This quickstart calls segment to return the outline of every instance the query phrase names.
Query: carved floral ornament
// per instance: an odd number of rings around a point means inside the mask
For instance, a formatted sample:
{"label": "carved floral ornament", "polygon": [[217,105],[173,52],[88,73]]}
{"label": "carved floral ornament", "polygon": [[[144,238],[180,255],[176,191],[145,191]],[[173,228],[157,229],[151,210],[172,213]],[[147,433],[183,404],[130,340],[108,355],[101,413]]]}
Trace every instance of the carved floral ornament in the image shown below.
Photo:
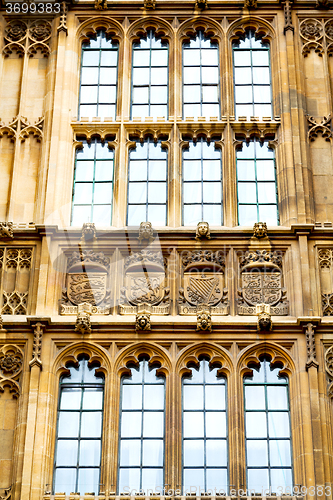
{"label": "carved floral ornament", "polygon": [[204,308],[210,310],[210,313],[216,315],[227,315],[229,312],[229,304],[227,298],[227,291],[224,287],[224,278],[225,254],[223,251],[205,250],[197,250],[193,251],[184,251],[181,256],[181,261],[183,270],[182,275],[182,287],[179,291],[179,298],[178,302],[180,315],[197,315]]}
{"label": "carved floral ornament", "polygon": [[22,350],[18,347],[14,345],[7,344],[0,348],[0,395],[4,392],[5,388],[8,388],[10,393],[12,394],[13,398],[17,398],[20,394],[20,385],[19,381],[20,377],[23,367],[23,354]]}
{"label": "carved floral ornament", "polygon": [[301,40],[303,44],[302,53],[305,57],[313,50],[321,57],[325,52],[329,55],[333,55],[333,20],[331,19],[327,20],[323,19],[308,18],[303,20],[300,24],[300,30]]}
{"label": "carved floral ornament", "polygon": [[92,308],[91,314],[109,314],[110,310],[110,291],[107,287],[109,278],[109,273],[110,259],[103,252],[99,252],[92,250],[83,250],[81,248],[79,252],[75,251],[68,256],[67,261],[66,287],[63,291],[60,309],[60,314],[73,314],[77,315],[79,305],[85,303],[91,304]]}
{"label": "carved floral ornament", "polygon": [[4,37],[5,39],[5,45],[3,49],[3,54],[7,57],[14,52],[20,57],[24,56],[26,53],[29,57],[33,57],[39,50],[46,58],[50,53],[50,46],[49,46],[52,30],[52,26],[49,21],[41,20],[39,19],[25,22],[18,20],[9,21],[5,29]]}
{"label": "carved floral ornament", "polygon": [[139,252],[130,254],[125,260],[124,267],[124,285],[121,289],[121,293],[120,314],[137,314],[141,313],[146,315],[146,327],[143,323],[145,318],[141,318],[143,328],[140,328],[140,323],[136,322],[136,329],[150,329],[150,314],[158,314],[167,315],[170,311],[170,304],[169,289],[166,285],[166,275],[165,271],[164,258],[161,252],[147,249],[144,249]]}
{"label": "carved floral ornament", "polygon": [[256,315],[256,306],[260,304],[265,304],[270,306],[270,315],[288,315],[289,311],[289,304],[286,298],[286,292],[282,285],[282,253],[278,251],[273,252],[266,250],[256,250],[254,251],[246,251],[240,258],[240,288],[238,292],[238,314],[243,315]]}

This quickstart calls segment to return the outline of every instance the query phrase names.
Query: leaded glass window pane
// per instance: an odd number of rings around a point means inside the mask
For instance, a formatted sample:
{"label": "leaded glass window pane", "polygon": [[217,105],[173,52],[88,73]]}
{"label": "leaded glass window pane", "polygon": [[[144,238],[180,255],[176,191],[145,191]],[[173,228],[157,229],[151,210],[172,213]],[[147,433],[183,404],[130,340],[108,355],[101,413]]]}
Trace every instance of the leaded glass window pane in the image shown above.
{"label": "leaded glass window pane", "polygon": [[82,149],[78,149],[76,153],[73,194],[72,217],[71,225],[76,226],[81,226],[86,222],[92,222],[104,226],[111,226],[111,210],[112,204],[113,182],[114,154],[113,150],[108,148],[107,144],[103,144],[97,139],[92,139],[90,143],[84,140]]}
{"label": "leaded glass window pane", "polygon": [[244,377],[245,432],[246,444],[247,476],[247,489],[261,494],[262,488],[266,489],[271,488],[271,493],[282,493],[288,488],[292,491],[293,484],[292,475],[292,459],[288,383],[288,379],[279,375],[279,368],[272,368],[268,360],[264,359],[261,363],[260,368],[253,368],[253,377]]}
{"label": "leaded glass window pane", "polygon": [[106,33],[100,30],[97,34],[96,39],[92,39],[88,42],[83,43],[82,48],[81,71],[80,94],[79,119],[82,117],[91,117],[111,118],[115,119],[116,115],[117,87],[118,55],[118,43],[106,38]]}
{"label": "leaded glass window pane", "polygon": [[129,489],[138,491],[142,489],[156,491],[156,487],[164,485],[164,432],[165,390],[165,378],[156,375],[156,368],[149,367],[148,361],[144,359],[140,362],[139,367],[131,367],[131,376],[123,376],[121,386],[121,404],[119,456],[119,470],[118,487],[119,493]]}
{"label": "leaded glass window pane", "polygon": [[222,225],[223,214],[222,197],[222,160],[221,149],[216,147],[214,142],[207,143],[202,137],[195,143],[191,140],[188,147],[183,149],[183,224],[195,226],[200,221],[205,221],[212,225]]}
{"label": "leaded glass window pane", "polygon": [[256,40],[254,33],[249,30],[244,39],[233,43],[234,75],[235,109],[236,119],[240,116],[245,116],[249,119],[250,116],[255,116],[260,118],[272,116],[272,98],[271,87],[270,64],[269,44],[265,43],[260,40]]}
{"label": "leaded glass window pane", "polygon": [[208,360],[201,360],[199,370],[192,368],[192,377],[183,377],[183,486],[184,494],[195,488],[196,494],[200,496],[200,491],[209,491],[227,493],[228,485],[227,421],[226,398],[226,379],[217,375],[218,368],[210,368]]}
{"label": "leaded glass window pane", "polygon": [[256,222],[263,221],[270,225],[279,225],[276,177],[276,172],[274,150],[270,149],[267,142],[261,143],[255,138],[250,143],[243,143],[242,148],[237,150],[236,155],[237,171],[238,211],[238,221],[239,225],[252,225]]}
{"label": "leaded glass window pane", "polygon": [[95,368],[89,367],[87,359],[82,359],[77,367],[69,367],[70,375],[62,377],[60,383],[60,392],[58,413],[57,438],[56,445],[54,477],[54,492],[64,492],[68,495],[72,492],[79,492],[83,494],[87,492],[99,493],[100,479],[101,449],[103,412],[104,378],[100,375],[95,375]]}
{"label": "leaded glass window pane", "polygon": [[198,32],[197,36],[188,43],[183,43],[183,117],[193,117],[204,116],[208,119],[211,117],[220,117],[219,78],[219,51],[217,43],[205,38],[202,32]]}
{"label": "leaded glass window pane", "polygon": [[133,43],[132,60],[132,86],[131,109],[131,117],[143,117],[150,116],[155,118],[160,117],[168,118],[168,44],[155,37],[153,31],[149,31],[146,39],[141,39],[139,43]]}
{"label": "leaded glass window pane", "polygon": [[135,149],[130,150],[129,157],[128,202],[127,225],[140,225],[141,222],[148,221],[158,226],[165,226],[167,221],[167,168],[168,164],[167,151],[162,145],[160,141],[156,142],[149,138],[141,144],[138,140]]}

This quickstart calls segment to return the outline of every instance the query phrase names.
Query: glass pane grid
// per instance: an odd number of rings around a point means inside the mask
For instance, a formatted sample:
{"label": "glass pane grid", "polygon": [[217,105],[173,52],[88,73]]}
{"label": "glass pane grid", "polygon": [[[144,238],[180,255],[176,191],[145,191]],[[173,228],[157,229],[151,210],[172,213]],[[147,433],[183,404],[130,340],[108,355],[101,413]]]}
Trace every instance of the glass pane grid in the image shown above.
{"label": "glass pane grid", "polygon": [[99,31],[95,40],[91,38],[90,43],[83,43],[82,48],[81,75],[80,86],[80,95],[79,120],[82,116],[91,118],[95,116],[103,118],[108,117],[115,119],[116,115],[117,85],[118,51],[118,44],[106,39],[106,35],[103,31]]}
{"label": "glass pane grid", "polygon": [[136,148],[131,150],[129,156],[128,198],[127,225],[138,225],[144,221],[149,221],[156,225],[166,226],[167,220],[167,171],[168,163],[166,150],[162,148],[161,142],[154,143],[149,137],[144,143],[137,142]]}
{"label": "glass pane grid", "polygon": [[236,119],[240,116],[245,116],[248,118],[251,116],[265,117],[272,116],[272,106],[271,85],[270,66],[269,45],[255,39],[254,35],[251,31],[247,33],[245,40],[241,40],[233,45],[234,72],[235,94],[235,105]]}
{"label": "glass pane grid", "polygon": [[153,31],[149,31],[146,39],[142,39],[138,44],[133,44],[132,59],[132,86],[131,109],[131,118],[136,117],[143,117],[150,116],[155,118],[159,117],[168,117],[168,45],[155,38]]}
{"label": "glass pane grid", "polygon": [[190,116],[196,118],[200,116],[210,117],[217,116],[220,120],[219,76],[219,52],[218,45],[205,38],[202,32],[198,32],[197,37],[188,43],[183,44],[183,118]]}
{"label": "glass pane grid", "polygon": [[163,486],[164,466],[164,422],[165,396],[164,377],[156,377],[156,368],[149,368],[147,360],[142,360],[138,369],[131,368],[132,377],[122,377],[120,433],[119,466],[119,476],[118,485],[119,493],[123,492],[125,488],[138,491],[142,489],[153,491],[159,486]]}
{"label": "glass pane grid", "polygon": [[253,377],[244,377],[244,397],[247,468],[247,490],[253,490],[257,493],[261,493],[263,489],[270,489],[271,493],[285,493],[287,488],[292,488],[292,472],[291,435],[289,417],[289,406],[288,383],[287,379],[283,377],[278,377],[279,368],[271,369],[269,361],[265,360],[261,363],[259,371],[255,369]]}
{"label": "glass pane grid", "polygon": [[227,493],[227,474],[228,470],[227,455],[226,386],[225,378],[216,378],[217,368],[210,370],[208,361],[204,360],[200,363],[199,371],[192,369],[192,378],[183,378],[183,483],[184,495],[192,486],[198,496],[203,491],[219,491]]}
{"label": "glass pane grid", "polygon": [[238,215],[238,221],[239,225],[249,225],[260,221],[265,222],[269,225],[278,225],[278,205],[275,161],[273,152],[268,146],[267,141],[262,145],[255,137],[249,144],[243,143],[242,150],[236,151],[237,177]]}
{"label": "glass pane grid", "polygon": [[221,150],[214,147],[214,141],[208,144],[202,137],[197,143],[189,142],[189,149],[183,149],[183,225],[195,225],[200,221],[205,221],[212,225],[222,225],[222,165]]}
{"label": "glass pane grid", "polygon": [[93,139],[90,144],[83,140],[83,149],[77,150],[76,155],[74,177],[72,214],[71,225],[76,226],[81,226],[86,222],[94,222],[101,225],[111,226],[111,217],[113,174],[114,151],[107,148],[109,147],[105,144],[101,144],[97,139]]}
{"label": "glass pane grid", "polygon": [[63,377],[60,383],[60,391],[58,415],[56,454],[54,476],[54,492],[78,492],[82,494],[89,491],[99,492],[99,483],[101,459],[101,439],[102,435],[104,379],[95,375],[95,369],[87,367],[89,362],[85,359],[80,361],[79,368],[70,368],[70,378]]}

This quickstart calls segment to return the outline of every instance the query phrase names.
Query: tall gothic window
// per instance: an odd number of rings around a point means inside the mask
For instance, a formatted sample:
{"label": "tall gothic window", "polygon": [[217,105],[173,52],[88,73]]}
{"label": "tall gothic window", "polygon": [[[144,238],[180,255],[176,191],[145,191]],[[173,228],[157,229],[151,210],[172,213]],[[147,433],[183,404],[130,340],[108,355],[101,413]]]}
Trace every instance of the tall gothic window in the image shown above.
{"label": "tall gothic window", "polygon": [[102,424],[103,410],[104,378],[96,373],[94,368],[89,366],[87,359],[81,359],[78,367],[69,367],[70,375],[62,377],[60,381],[60,395],[59,400],[55,467],[53,492],[64,492],[68,495],[72,492],[92,492],[99,493],[101,456]]}
{"label": "tall gothic window", "polygon": [[271,488],[271,492],[281,494],[288,488],[292,488],[293,483],[292,474],[291,436],[290,429],[288,379],[279,375],[279,368],[271,368],[269,360],[265,359],[261,363],[260,368],[253,368],[253,376],[244,378],[245,423],[246,443],[247,475],[247,488],[261,493],[263,489]]}
{"label": "tall gothic window", "polygon": [[146,490],[156,491],[156,487],[164,486],[164,439],[165,433],[164,429],[165,393],[165,378],[157,375],[156,368],[150,368],[146,359],[140,362],[139,367],[131,367],[131,376],[123,376],[121,386],[121,400],[120,405],[121,411],[119,453],[119,492],[128,492],[132,490]]}
{"label": "tall gothic window", "polygon": [[100,225],[111,226],[112,187],[113,181],[114,151],[110,149],[106,143],[102,144],[98,139],[92,139],[90,143],[83,141],[83,147],[76,151],[73,194],[72,221],[72,226],[81,226],[85,222],[93,222]]}
{"label": "tall gothic window", "polygon": [[227,493],[228,481],[227,476],[228,464],[227,441],[226,382],[225,378],[218,376],[218,368],[210,368],[208,360],[201,360],[199,370],[192,368],[192,377],[183,377],[183,483],[184,495],[192,487],[196,488],[197,495],[200,495],[200,489],[206,492],[210,490],[214,491]]}
{"label": "tall gothic window", "polygon": [[236,152],[237,166],[238,217],[239,225],[253,225],[254,222],[264,221],[269,225],[278,225],[278,205],[277,194],[276,173],[274,151],[270,149],[267,142],[261,143],[255,138],[248,143],[244,142],[241,149]]}
{"label": "tall gothic window", "polygon": [[106,38],[105,32],[99,31],[95,39],[91,37],[90,42],[83,43],[82,48],[80,94],[79,117],[92,117],[111,118],[115,119],[116,115],[117,83],[118,49],[118,43]]}
{"label": "tall gothic window", "polygon": [[183,44],[183,118],[204,116],[209,119],[211,117],[220,117],[219,76],[219,52],[217,43],[205,37],[202,32],[198,32],[197,36],[189,42]]}
{"label": "tall gothic window", "polygon": [[200,221],[205,221],[212,225],[221,225],[223,216],[222,195],[222,166],[221,149],[215,146],[214,142],[207,143],[202,137],[195,143],[190,141],[187,148],[183,148],[183,225],[195,225]]}
{"label": "tall gothic window", "polygon": [[244,39],[233,43],[234,72],[235,94],[235,109],[236,117],[245,116],[249,119],[250,116],[255,116],[260,118],[272,116],[272,100],[271,87],[270,64],[269,44],[257,39],[252,31],[248,31]]}
{"label": "tall gothic window", "polygon": [[168,44],[155,37],[153,31],[149,31],[146,39],[141,39],[139,43],[133,43],[132,62],[132,94],[131,117],[145,117],[150,116],[155,118],[160,117],[168,117]]}
{"label": "tall gothic window", "polygon": [[128,192],[128,204],[127,225],[138,225],[144,221],[149,221],[153,224],[160,226],[165,226],[167,221],[167,152],[159,140],[156,144],[150,137],[143,143],[137,142],[135,149],[130,150],[129,159]]}

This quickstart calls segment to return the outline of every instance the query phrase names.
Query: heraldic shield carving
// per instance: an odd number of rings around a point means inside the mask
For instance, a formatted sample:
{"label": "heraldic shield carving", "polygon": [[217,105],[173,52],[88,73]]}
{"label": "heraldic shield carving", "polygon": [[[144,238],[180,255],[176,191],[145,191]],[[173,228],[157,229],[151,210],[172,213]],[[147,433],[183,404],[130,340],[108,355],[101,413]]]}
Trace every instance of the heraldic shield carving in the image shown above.
{"label": "heraldic shield carving", "polygon": [[78,306],[83,303],[87,303],[92,305],[92,314],[102,314],[106,315],[110,313],[110,291],[107,287],[109,265],[111,260],[101,252],[95,252],[92,250],[83,250],[79,252],[73,252],[68,258],[67,264],[66,287],[63,291],[60,309],[60,314],[68,315],[66,314],[76,315],[78,311]]}
{"label": "heraldic shield carving", "polygon": [[193,315],[197,314],[197,309],[204,305],[210,308],[211,314],[218,315],[227,315],[229,311],[229,307],[227,299],[227,292],[224,288],[224,275],[225,257],[224,252],[220,251],[202,250],[187,251],[182,255],[183,273],[183,288],[180,289],[179,295],[179,314],[184,315]]}
{"label": "heraldic shield carving", "polygon": [[120,314],[135,314],[144,309],[153,314],[157,314],[166,315],[170,313],[170,307],[169,288],[166,287],[166,280],[164,262],[162,253],[145,249],[137,253],[131,254],[125,261],[125,283],[121,290]]}
{"label": "heraldic shield carving", "polygon": [[270,306],[270,315],[288,315],[289,311],[289,304],[286,298],[286,292],[282,286],[282,257],[280,252],[270,252],[266,250],[247,251],[241,260],[241,289],[238,293],[239,297],[238,302],[238,314],[243,315],[256,315],[256,305],[261,304],[265,304]]}

